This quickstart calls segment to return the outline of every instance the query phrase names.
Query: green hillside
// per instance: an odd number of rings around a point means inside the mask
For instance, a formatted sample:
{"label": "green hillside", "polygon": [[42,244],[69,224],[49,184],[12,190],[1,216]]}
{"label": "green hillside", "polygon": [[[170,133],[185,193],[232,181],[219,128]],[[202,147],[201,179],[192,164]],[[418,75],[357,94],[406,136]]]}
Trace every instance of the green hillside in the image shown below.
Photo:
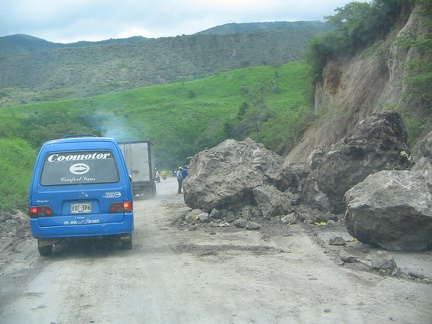
{"label": "green hillside", "polygon": [[[186,163],[188,158],[207,147],[216,145],[228,137],[240,139],[251,137],[264,143],[269,148],[281,151],[293,144],[298,131],[304,124],[308,109],[304,103],[303,92],[303,78],[306,68],[305,62],[300,61],[274,67],[252,67],[218,74],[211,77],[187,82],[148,87],[116,92],[84,99],[35,103],[0,109],[0,149],[11,151],[10,145],[16,145],[19,153],[25,147],[28,154],[19,159],[7,159],[3,162],[9,170],[7,174],[1,173],[1,183],[9,183],[16,178],[28,177],[38,148],[47,140],[73,133],[89,133],[112,137],[118,141],[151,139],[155,146],[155,155],[160,168],[173,168]],[[21,190],[13,197],[25,197],[27,188],[11,186],[8,190]],[[1,197],[7,197],[9,193],[4,193]]]}
{"label": "green hillside", "polygon": [[[276,124],[292,113],[291,108],[301,106],[303,99],[303,84],[302,80],[306,67],[302,61],[274,67],[261,67],[247,68],[218,74],[208,78],[193,81],[114,92],[90,98],[74,100],[36,103],[2,109],[2,136],[27,138],[35,149],[48,139],[62,136],[66,133],[80,131],[91,132],[121,140],[151,139],[157,147],[156,152],[170,163],[176,164],[186,157],[199,151],[205,147],[214,145],[224,139],[224,124],[234,118],[235,123],[238,110],[244,102],[248,103],[250,111],[255,108],[269,112],[273,117],[261,126],[262,134],[247,133],[242,135],[263,138],[272,130],[268,124]],[[259,107],[254,96],[260,96],[263,102]],[[274,142],[268,141],[265,145],[275,148]],[[33,124],[34,128],[27,128],[27,124]],[[16,127],[5,127],[15,123]],[[266,87],[270,89],[261,90]]]}

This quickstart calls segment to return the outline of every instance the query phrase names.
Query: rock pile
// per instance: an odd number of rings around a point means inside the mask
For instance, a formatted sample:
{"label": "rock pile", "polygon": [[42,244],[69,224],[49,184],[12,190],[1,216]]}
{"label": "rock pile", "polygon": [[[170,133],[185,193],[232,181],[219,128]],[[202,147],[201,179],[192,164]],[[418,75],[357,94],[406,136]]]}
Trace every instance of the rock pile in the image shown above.
{"label": "rock pile", "polygon": [[422,250],[432,247],[432,182],[431,177],[432,133],[427,136],[417,149],[420,156],[415,166],[407,140],[407,133],[400,117],[396,112],[386,112],[364,119],[351,134],[335,144],[329,152],[325,153],[318,149],[314,150],[305,164],[285,164],[283,158],[250,139],[242,141],[227,140],[217,146],[199,153],[191,160],[188,177],[184,181],[184,199],[201,221],[211,222],[215,220],[222,224],[232,223],[239,227],[259,228],[260,219],[276,219],[286,224],[292,224],[298,221],[321,222],[344,220],[350,234],[363,243],[380,246],[392,250]]}
{"label": "rock pile", "polygon": [[319,159],[314,160],[315,166],[307,178],[302,193],[302,203],[318,210],[339,213],[346,211],[344,220],[349,233],[363,243],[382,247],[389,250],[424,250],[432,247],[432,176],[431,172],[432,142],[432,133],[427,135],[418,145],[417,152],[418,163],[414,164],[407,142],[407,135],[400,116],[394,111],[380,114],[375,114],[359,123],[353,134],[344,138],[333,146],[331,151],[325,154]]}
{"label": "rock pile", "polygon": [[[346,192],[345,199],[347,207],[345,217],[345,222],[349,233],[363,243],[379,246],[389,250],[424,250],[432,247],[432,176],[431,157],[424,156],[410,171],[381,171],[370,175],[363,181]],[[427,136],[426,141],[431,137],[432,133]]]}

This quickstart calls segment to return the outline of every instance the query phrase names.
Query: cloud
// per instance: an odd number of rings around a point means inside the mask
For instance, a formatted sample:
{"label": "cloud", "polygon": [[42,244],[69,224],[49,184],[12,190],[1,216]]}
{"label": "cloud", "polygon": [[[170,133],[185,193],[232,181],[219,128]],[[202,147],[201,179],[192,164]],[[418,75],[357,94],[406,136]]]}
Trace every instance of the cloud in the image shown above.
{"label": "cloud", "polygon": [[234,22],[237,23],[275,21],[322,20],[324,16],[334,14],[334,9],[341,7],[350,2],[345,0],[227,0],[162,0],[158,1],[150,0],[124,0],[120,1],[108,0],[3,0],[0,4],[0,36],[16,34],[26,34],[42,38],[50,41],[67,43],[83,40],[93,41],[114,38],[123,38],[132,36],[157,37],[172,36],[195,33],[216,26]]}

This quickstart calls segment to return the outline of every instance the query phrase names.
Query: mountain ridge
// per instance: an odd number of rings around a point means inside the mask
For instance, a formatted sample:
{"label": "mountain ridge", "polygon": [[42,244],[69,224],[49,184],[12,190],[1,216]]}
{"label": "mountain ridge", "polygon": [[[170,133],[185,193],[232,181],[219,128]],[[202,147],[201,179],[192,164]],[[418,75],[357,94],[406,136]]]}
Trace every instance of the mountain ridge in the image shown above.
{"label": "mountain ridge", "polygon": [[[53,43],[31,36],[24,35],[0,37],[0,96],[0,106],[10,106],[28,102],[19,97],[24,92],[33,92],[32,100],[45,101],[54,98],[63,99],[60,89],[75,94],[77,98],[86,97],[109,92],[147,86],[192,80],[231,70],[252,66],[273,65],[284,64],[301,59],[307,48],[309,38],[330,28],[323,23],[315,22],[279,23],[228,24],[223,28],[227,31],[221,34],[219,28],[201,33],[171,37],[151,38],[134,37],[120,40],[113,39],[99,42],[80,42],[68,44]],[[235,29],[241,32],[227,32]]]}
{"label": "mountain ridge", "polygon": [[[277,21],[273,22],[230,23],[216,26],[190,35],[184,34],[180,36],[187,36],[207,34],[220,34],[239,33],[251,31],[280,29],[289,30],[305,30],[323,32],[321,31],[331,30],[331,28],[321,21],[297,21],[293,22],[283,21]],[[112,38],[99,41],[88,41],[84,40],[70,43],[52,42],[38,37],[26,34],[14,34],[0,37],[0,54],[2,54],[8,46],[16,46],[20,44],[24,47],[29,46],[33,49],[37,49],[38,45],[43,48],[62,47],[88,46],[115,43],[118,42],[131,42],[152,39],[158,39],[141,36],[133,36],[125,38]],[[178,36],[160,37],[159,38],[179,37]]]}

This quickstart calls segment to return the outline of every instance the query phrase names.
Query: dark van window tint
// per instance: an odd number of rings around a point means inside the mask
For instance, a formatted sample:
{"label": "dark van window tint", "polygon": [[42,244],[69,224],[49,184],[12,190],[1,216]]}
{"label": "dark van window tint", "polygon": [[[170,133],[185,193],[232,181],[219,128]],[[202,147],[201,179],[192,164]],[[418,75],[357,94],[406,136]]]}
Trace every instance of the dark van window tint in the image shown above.
{"label": "dark van window tint", "polygon": [[41,177],[41,185],[47,186],[52,185],[94,184],[119,182],[119,176],[113,152],[109,151],[76,151],[72,152],[61,152],[46,154]]}

